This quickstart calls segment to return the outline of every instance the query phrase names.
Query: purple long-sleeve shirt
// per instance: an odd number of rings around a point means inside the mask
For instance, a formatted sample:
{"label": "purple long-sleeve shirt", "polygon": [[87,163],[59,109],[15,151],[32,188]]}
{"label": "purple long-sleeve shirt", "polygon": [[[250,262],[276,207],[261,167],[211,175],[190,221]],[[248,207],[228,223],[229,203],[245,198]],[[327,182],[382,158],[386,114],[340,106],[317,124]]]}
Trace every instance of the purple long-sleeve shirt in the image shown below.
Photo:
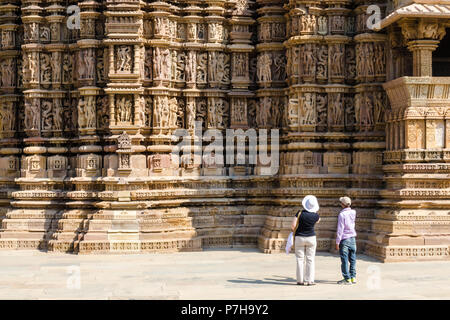
{"label": "purple long-sleeve shirt", "polygon": [[336,240],[336,244],[340,244],[341,240],[347,239],[352,237],[356,237],[355,224],[356,215],[356,211],[348,207],[349,208],[345,208],[339,213],[338,220]]}

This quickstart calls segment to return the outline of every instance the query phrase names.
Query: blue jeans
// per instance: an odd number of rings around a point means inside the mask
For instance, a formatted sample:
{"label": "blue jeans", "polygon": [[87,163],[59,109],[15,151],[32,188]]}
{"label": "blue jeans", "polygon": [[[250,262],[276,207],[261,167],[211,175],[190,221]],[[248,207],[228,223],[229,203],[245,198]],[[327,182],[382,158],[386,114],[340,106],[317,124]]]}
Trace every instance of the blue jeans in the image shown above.
{"label": "blue jeans", "polygon": [[[345,279],[350,279],[356,277],[356,242],[355,237],[351,237],[353,238],[348,238],[341,241],[339,245],[339,250],[341,261],[341,268],[342,274]],[[348,267],[350,262],[350,268]]]}

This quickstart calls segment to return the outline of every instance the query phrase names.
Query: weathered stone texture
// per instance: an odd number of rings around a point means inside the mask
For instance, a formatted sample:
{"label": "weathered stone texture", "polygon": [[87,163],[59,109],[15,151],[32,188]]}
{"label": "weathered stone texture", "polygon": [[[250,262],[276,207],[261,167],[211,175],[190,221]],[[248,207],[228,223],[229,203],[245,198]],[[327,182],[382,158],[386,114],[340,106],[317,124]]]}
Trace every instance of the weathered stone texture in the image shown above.
{"label": "weathered stone texture", "polygon": [[[218,0],[152,1],[120,0],[69,2],[60,1],[0,0],[0,74],[0,249],[37,249],[83,253],[109,253],[196,250],[211,247],[257,246],[264,252],[283,252],[292,218],[307,193],[319,197],[321,221],[317,227],[318,250],[333,250],[339,197],[349,195],[357,212],[358,250],[386,261],[449,258],[450,232],[449,164],[450,154],[450,77],[432,77],[432,55],[444,37],[450,11],[442,4],[418,4],[414,1],[350,1]],[[222,164],[218,154],[171,156],[176,147],[175,130],[184,129],[193,151],[205,151],[208,144],[196,145],[197,130],[215,129],[224,134],[226,129],[254,130],[261,135],[264,129],[279,129],[279,168],[273,175],[264,175],[268,168],[264,163]],[[384,18],[378,31],[369,28],[367,6],[377,4]],[[78,4],[70,18],[66,6]],[[224,141],[217,150],[230,151]],[[433,14],[432,6],[439,6],[440,15]],[[194,121],[202,121],[202,128],[197,128]],[[423,15],[415,11],[421,5]]]}

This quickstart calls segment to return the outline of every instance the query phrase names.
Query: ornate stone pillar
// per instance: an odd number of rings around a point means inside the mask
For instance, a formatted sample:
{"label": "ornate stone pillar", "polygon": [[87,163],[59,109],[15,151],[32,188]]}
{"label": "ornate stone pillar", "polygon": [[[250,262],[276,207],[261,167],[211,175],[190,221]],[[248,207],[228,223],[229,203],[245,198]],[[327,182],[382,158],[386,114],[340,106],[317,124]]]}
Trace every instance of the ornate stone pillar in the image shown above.
{"label": "ornate stone pillar", "polygon": [[[0,14],[3,18],[0,27],[0,115],[0,184],[3,191],[0,195],[0,224],[5,217],[10,205],[10,199],[9,194],[16,189],[15,178],[19,178],[19,159],[21,151],[19,145],[18,132],[23,129],[20,124],[20,114],[23,113],[23,96],[17,94],[18,89],[22,89],[23,84],[22,65],[22,61],[20,51],[20,46],[23,40],[23,33],[20,29],[18,18],[19,3],[15,1],[6,3],[6,2],[0,4]],[[0,243],[0,248],[4,245]]]}
{"label": "ornate stone pillar", "polygon": [[[376,218],[372,223],[372,233],[369,239],[367,253],[384,261],[449,259],[448,238],[450,231],[446,224],[448,207],[445,200],[447,196],[446,183],[440,178],[449,171],[446,154],[447,111],[450,97],[448,93],[449,79],[445,77],[432,77],[432,52],[446,33],[441,20],[416,18],[404,18],[387,30],[394,46],[398,51],[403,44],[413,53],[413,76],[405,76],[405,73],[395,74],[399,77],[383,85],[389,98],[391,108],[387,110],[387,146],[384,156],[385,189],[380,192],[382,199],[379,203],[380,208],[376,213]],[[401,29],[402,39],[398,34],[398,25]]]}

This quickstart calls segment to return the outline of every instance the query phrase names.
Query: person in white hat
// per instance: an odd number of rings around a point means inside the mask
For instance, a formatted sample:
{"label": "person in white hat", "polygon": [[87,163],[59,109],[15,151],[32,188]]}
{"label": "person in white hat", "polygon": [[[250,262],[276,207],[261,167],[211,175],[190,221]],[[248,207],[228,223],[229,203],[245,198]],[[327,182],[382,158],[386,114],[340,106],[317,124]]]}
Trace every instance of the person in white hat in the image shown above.
{"label": "person in white hat", "polygon": [[315,273],[315,255],[317,243],[316,242],[316,235],[314,229],[315,224],[319,222],[320,218],[318,213],[319,207],[318,201],[316,197],[312,195],[306,195],[302,201],[303,209],[297,212],[292,222],[291,228],[295,237],[294,245],[297,265],[296,269],[297,285],[314,285]]}
{"label": "person in white hat", "polygon": [[338,220],[336,236],[336,249],[339,251],[341,260],[341,270],[343,279],[336,283],[345,285],[352,284],[356,284],[356,233],[355,229],[356,211],[351,208],[351,199],[346,196],[338,198],[342,208],[338,216]]}

